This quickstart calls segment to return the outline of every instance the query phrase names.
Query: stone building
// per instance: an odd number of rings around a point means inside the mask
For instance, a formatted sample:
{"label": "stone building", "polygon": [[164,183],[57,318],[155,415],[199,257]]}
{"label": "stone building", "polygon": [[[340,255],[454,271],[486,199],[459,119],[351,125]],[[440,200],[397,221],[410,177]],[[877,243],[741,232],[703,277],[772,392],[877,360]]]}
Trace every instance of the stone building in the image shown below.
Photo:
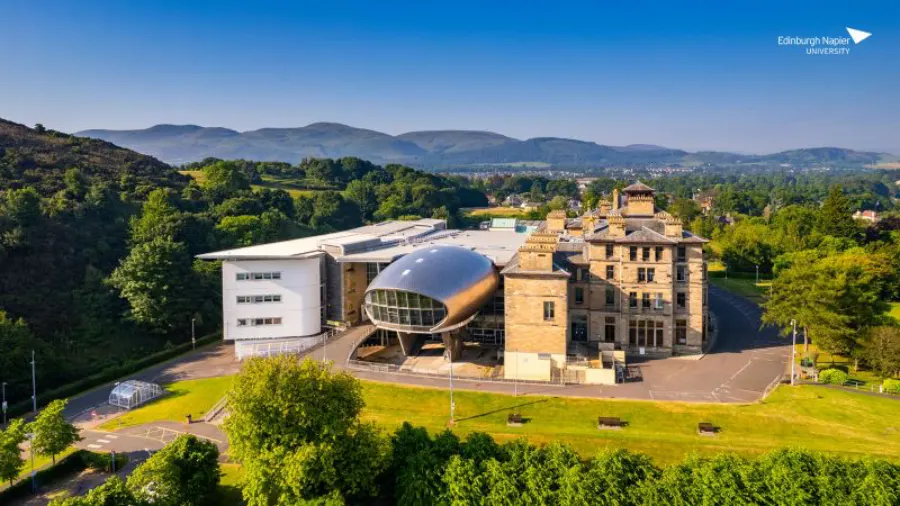
{"label": "stone building", "polygon": [[253,350],[311,342],[326,324],[350,326],[369,321],[398,340],[404,354],[415,354],[425,340],[445,343],[448,359],[457,359],[465,342],[497,347],[503,358],[503,374],[508,378],[550,381],[558,378],[589,383],[615,383],[617,367],[628,354],[656,356],[701,353],[706,342],[708,313],[706,269],[701,245],[707,241],[684,230],[680,220],[654,207],[654,189],[638,182],[598,203],[598,207],[572,219],[563,211],[552,211],[543,223],[516,223],[475,231],[447,230],[443,220],[380,223],[333,234],[205,254],[200,258],[223,260],[223,322],[225,339],[234,341],[240,356],[254,354]]}

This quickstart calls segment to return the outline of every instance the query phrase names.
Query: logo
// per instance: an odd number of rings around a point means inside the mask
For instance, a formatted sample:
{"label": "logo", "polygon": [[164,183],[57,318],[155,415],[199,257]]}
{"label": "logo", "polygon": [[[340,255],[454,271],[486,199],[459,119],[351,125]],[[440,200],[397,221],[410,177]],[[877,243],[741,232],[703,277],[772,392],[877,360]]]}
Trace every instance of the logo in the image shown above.
{"label": "logo", "polygon": [[872,33],[849,27],[845,27],[849,37],[843,36],[819,36],[811,37],[789,36],[778,36],[777,41],[779,46],[797,47],[799,49],[803,49],[807,55],[849,55],[853,46],[857,45],[873,35]]}

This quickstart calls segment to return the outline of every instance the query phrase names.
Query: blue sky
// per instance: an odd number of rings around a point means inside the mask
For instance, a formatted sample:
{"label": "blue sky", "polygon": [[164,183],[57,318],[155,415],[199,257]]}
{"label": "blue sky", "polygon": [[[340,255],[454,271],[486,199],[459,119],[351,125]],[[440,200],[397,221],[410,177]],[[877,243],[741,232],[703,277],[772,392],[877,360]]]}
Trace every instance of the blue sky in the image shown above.
{"label": "blue sky", "polygon": [[[197,124],[238,129],[302,126],[317,121],[333,121],[397,134],[415,129],[487,129],[519,138],[543,136],[571,137],[607,144],[651,143],[693,150],[710,149],[757,152],[824,145],[900,152],[900,2],[565,2],[561,1],[527,2],[246,1],[69,1],[10,0],[0,9],[0,118],[69,131],[93,128],[144,128],[158,123]],[[843,56],[810,56],[803,48],[778,46],[777,36],[846,36],[845,25],[875,34]]]}

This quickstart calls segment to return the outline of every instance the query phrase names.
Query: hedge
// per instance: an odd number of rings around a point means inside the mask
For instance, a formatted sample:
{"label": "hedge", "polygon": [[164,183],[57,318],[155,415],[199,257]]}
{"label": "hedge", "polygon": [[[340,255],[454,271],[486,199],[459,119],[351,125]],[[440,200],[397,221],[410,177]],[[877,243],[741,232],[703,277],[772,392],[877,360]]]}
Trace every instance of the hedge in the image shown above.
{"label": "hedge", "polygon": [[837,385],[844,385],[849,378],[847,373],[839,369],[831,368],[819,372],[818,377],[818,381],[821,383]]}
{"label": "hedge", "polygon": [[[49,483],[75,472],[85,469],[85,464],[86,454],[93,453],[86,450],[79,450],[59,460],[56,464],[42,470],[36,472],[35,479],[39,487],[43,484]],[[0,504],[9,504],[15,500],[27,498],[31,495],[31,478],[29,476],[15,483],[10,487],[0,492]]]}
{"label": "hedge", "polygon": [[[133,361],[129,360],[117,365],[108,367],[99,372],[79,380],[68,383],[58,388],[45,391],[38,395],[38,405],[42,406],[55,399],[66,398],[82,393],[95,387],[123,377],[149,367],[169,360],[192,350],[192,342],[186,342],[168,348]],[[32,404],[30,399],[9,406],[9,416],[14,417],[31,411]],[[221,334],[218,332],[198,338],[196,344],[200,346],[212,343],[221,338]]]}
{"label": "hedge", "polygon": [[886,379],[883,383],[882,388],[883,392],[891,393],[900,394],[900,380],[894,379]]}

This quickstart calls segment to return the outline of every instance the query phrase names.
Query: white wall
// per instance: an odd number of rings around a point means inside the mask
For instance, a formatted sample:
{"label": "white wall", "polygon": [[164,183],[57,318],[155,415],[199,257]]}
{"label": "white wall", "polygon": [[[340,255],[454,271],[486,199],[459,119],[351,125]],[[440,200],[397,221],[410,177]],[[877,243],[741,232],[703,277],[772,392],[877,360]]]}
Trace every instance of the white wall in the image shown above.
{"label": "white wall", "polygon": [[[320,292],[320,257],[291,260],[243,260],[222,262],[223,293],[223,327],[225,340],[266,339],[315,335],[321,332],[321,314],[322,302]],[[281,280],[235,280],[238,272],[281,272]],[[236,304],[238,295],[281,295],[281,302]],[[237,319],[282,317],[281,325],[249,326],[237,327]]]}

